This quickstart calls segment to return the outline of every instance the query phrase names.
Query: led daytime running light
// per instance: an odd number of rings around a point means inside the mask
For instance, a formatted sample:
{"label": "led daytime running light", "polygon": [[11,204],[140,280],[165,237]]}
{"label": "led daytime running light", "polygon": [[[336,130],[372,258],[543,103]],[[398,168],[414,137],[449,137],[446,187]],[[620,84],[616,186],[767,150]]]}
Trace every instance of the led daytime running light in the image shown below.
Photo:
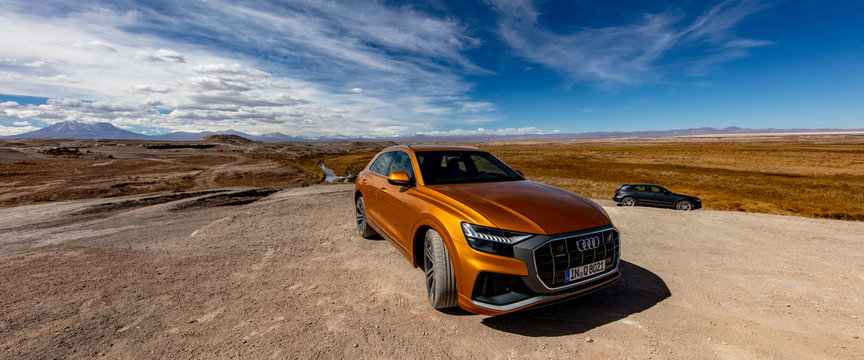
{"label": "led daytime running light", "polygon": [[463,230],[466,237],[509,244],[517,243],[532,236],[530,234],[526,234],[479,226],[463,222],[462,225]]}

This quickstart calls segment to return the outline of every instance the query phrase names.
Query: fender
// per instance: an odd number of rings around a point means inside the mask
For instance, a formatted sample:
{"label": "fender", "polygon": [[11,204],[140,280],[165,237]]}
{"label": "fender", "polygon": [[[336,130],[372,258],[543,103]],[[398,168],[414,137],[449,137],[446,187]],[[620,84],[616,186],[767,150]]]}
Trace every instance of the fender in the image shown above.
{"label": "fender", "polygon": [[[427,213],[422,215],[420,220],[415,223],[412,228],[414,229],[411,244],[412,255],[417,246],[418,232],[422,227],[428,227],[437,232],[441,237],[447,249],[454,272],[454,275],[457,280],[457,291],[462,291],[461,263],[456,247],[453,243],[454,240],[447,228],[436,218]],[[416,260],[416,256],[411,256],[411,262],[415,268],[420,266]]]}

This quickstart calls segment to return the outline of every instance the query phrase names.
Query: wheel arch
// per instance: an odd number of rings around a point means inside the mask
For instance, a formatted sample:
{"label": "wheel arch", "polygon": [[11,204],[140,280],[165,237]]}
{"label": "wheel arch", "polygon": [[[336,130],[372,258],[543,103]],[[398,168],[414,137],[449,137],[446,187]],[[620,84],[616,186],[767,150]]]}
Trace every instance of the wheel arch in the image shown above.
{"label": "wheel arch", "polygon": [[425,240],[425,235],[428,230],[434,230],[441,236],[451,258],[451,262],[454,262],[453,255],[455,251],[450,234],[446,231],[446,227],[435,218],[431,216],[424,216],[414,225],[415,230],[412,237],[411,248],[413,252],[414,267],[420,267],[423,261],[422,254],[423,256],[422,247]]}
{"label": "wheel arch", "polygon": [[425,235],[428,230],[433,229],[431,226],[425,224],[418,227],[413,236],[412,245],[414,266],[423,269],[423,247],[425,240]]}
{"label": "wheel arch", "polygon": [[425,235],[428,230],[435,230],[441,237],[453,267],[454,276],[456,280],[457,292],[462,293],[461,269],[461,265],[453,238],[444,225],[437,219],[431,216],[422,217],[414,227],[415,230],[413,234],[411,248],[413,253],[412,258],[414,267],[423,268],[423,247],[425,240]]}

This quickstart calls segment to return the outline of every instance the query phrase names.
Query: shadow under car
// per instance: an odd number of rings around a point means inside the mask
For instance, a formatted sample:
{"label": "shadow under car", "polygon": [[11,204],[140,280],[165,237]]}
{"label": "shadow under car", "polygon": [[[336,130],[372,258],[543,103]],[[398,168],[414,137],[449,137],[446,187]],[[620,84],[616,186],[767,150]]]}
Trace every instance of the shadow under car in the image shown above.
{"label": "shadow under car", "polygon": [[498,330],[528,336],[562,336],[582,333],[600,326],[625,318],[630,315],[641,312],[671,296],[669,289],[661,278],[647,269],[621,259],[619,266],[623,277],[617,283],[609,287],[590,294],[550,306],[530,309],[483,319],[482,324]]}

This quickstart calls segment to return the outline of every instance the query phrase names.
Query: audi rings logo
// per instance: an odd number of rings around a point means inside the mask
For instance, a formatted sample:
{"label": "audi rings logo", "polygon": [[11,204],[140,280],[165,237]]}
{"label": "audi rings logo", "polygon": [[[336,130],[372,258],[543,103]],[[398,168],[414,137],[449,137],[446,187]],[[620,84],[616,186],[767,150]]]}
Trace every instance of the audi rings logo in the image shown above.
{"label": "audi rings logo", "polygon": [[578,250],[583,251],[587,251],[595,249],[600,246],[601,242],[601,238],[598,236],[592,236],[592,237],[581,239],[577,241],[576,245]]}

